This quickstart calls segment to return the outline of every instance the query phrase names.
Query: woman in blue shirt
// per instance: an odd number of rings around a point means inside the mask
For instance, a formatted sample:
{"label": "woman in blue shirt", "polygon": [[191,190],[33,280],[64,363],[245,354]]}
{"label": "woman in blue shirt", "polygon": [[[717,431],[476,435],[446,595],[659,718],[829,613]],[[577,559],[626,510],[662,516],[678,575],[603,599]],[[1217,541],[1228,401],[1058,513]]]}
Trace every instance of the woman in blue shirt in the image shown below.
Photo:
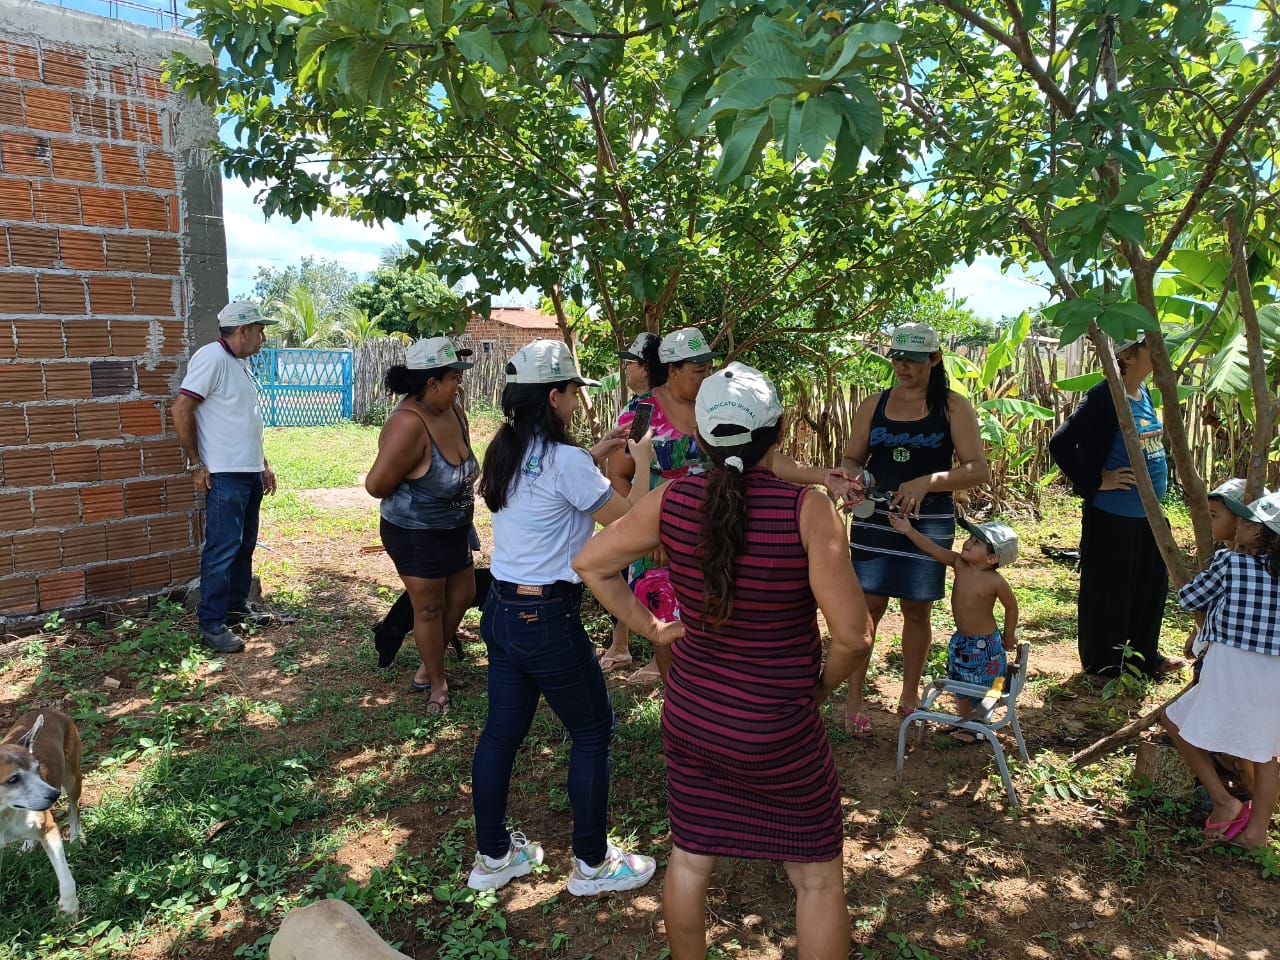
{"label": "woman in blue shirt", "polygon": [[[1080,551],[1080,583],[1078,595],[1078,650],[1084,673],[1105,678],[1117,675],[1126,661],[1144,675],[1152,677],[1180,671],[1186,662],[1160,654],[1157,646],[1168,589],[1168,573],[1139,496],[1135,475],[1123,442],[1117,412],[1106,380],[1093,387],[1049,441],[1050,454],[1083,500]],[[1168,472],[1160,422],[1143,381],[1152,373],[1152,361],[1144,339],[1123,346],[1115,353],[1144,454],[1144,465],[1158,499],[1165,496]]]}

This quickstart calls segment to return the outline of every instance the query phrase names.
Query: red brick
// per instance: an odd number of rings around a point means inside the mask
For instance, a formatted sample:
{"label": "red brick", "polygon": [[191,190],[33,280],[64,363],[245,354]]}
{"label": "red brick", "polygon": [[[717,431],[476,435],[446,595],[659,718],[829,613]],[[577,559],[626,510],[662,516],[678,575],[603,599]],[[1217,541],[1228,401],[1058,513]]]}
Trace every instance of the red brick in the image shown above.
{"label": "red brick", "polygon": [[141,356],[149,351],[150,321],[140,320],[111,320],[110,324],[113,356],[121,358]]}
{"label": "red brick", "polygon": [[73,409],[70,405],[61,405],[49,406],[32,404],[26,409],[29,434],[33,442],[43,444],[75,441],[76,433]]}
{"label": "red brick", "polygon": [[14,572],[13,563],[12,536],[0,537],[0,577],[6,577],[11,576]]}
{"label": "red brick", "polygon": [[132,561],[130,565],[131,571],[130,576],[131,592],[154,591],[169,586],[171,582],[168,557],[160,556]]}
{"label": "red brick", "polygon": [[[75,319],[64,322],[67,356],[83,359],[99,357],[109,357],[111,353],[109,325],[108,320]],[[95,278],[89,277],[92,298],[92,285]]]}
{"label": "red brick", "polygon": [[173,474],[184,471],[185,460],[176,438],[168,438],[161,440],[144,441],[142,445],[144,469],[144,473],[151,476]]}
{"label": "red brick", "polygon": [[0,167],[5,173],[22,176],[52,176],[51,147],[48,138],[13,132],[0,133]]}
{"label": "red brick", "polygon": [[33,525],[33,511],[29,492],[7,492],[0,494],[0,530],[10,531],[27,529]]}
{"label": "red brick", "polygon": [[121,484],[115,483],[81,488],[81,509],[83,522],[91,523],[103,520],[118,519],[124,517],[123,500],[123,489]]}
{"label": "red brick", "polygon": [[183,232],[183,224],[179,202],[177,196],[171,195],[169,198],[169,231],[173,233],[179,233]]}
{"label": "red brick", "polygon": [[13,558],[15,571],[21,573],[34,573],[59,568],[61,561],[60,537],[54,532],[16,534],[13,539]]}
{"label": "red brick", "polygon": [[44,363],[45,392],[49,400],[72,400],[92,397],[92,388],[89,365],[85,363],[75,362],[65,363]]}
{"label": "red brick", "polygon": [[120,424],[118,403],[76,403],[75,412],[78,437],[83,440],[100,439],[114,439],[120,437]]}
{"label": "red brick", "polygon": [[121,431],[124,436],[154,436],[163,432],[163,425],[161,413],[156,401],[146,400],[125,401],[120,404],[120,413]]}
{"label": "red brick", "polygon": [[12,322],[5,321],[0,323],[0,358],[8,360],[16,358],[16,345],[13,338],[13,329]]}
{"label": "red brick", "polygon": [[148,241],[146,237],[136,236],[108,235],[106,239],[107,256],[106,257],[107,269],[115,271],[126,271],[134,273],[146,273],[150,270]]}
{"label": "red brick", "polygon": [[139,67],[139,78],[145,95],[150,99],[163,101],[168,99],[173,93],[173,89],[163,82],[162,72]]}
{"label": "red brick", "polygon": [[167,114],[163,118],[161,113],[140,102],[121,101],[120,105],[121,125],[121,139],[156,145],[165,143],[165,130]]}
{"label": "red brick", "polygon": [[138,315],[169,317],[177,316],[174,301],[175,283],[172,279],[160,278],[135,277],[133,281],[134,295],[134,309]]}
{"label": "red brick", "polygon": [[89,300],[89,312],[98,315],[118,315],[129,316],[133,314],[133,287],[128,277],[106,276],[89,276],[88,280]]}
{"label": "red brick", "polygon": [[164,509],[165,484],[162,479],[138,481],[126,484],[124,490],[126,515],[131,516],[142,516],[161,513]]}
{"label": "red brick", "polygon": [[83,223],[87,226],[124,227],[126,223],[123,192],[119,190],[86,186],[80,188],[80,199]]}
{"label": "red brick", "polygon": [[106,599],[127,596],[130,592],[129,566],[122,563],[93,567],[85,571],[87,597],[91,599]]}
{"label": "red brick", "polygon": [[24,117],[22,93],[22,86],[16,83],[4,81],[0,83],[0,125],[16,127],[21,127],[24,123]]}
{"label": "red brick", "polygon": [[176,378],[178,367],[176,362],[156,362],[151,367],[139,365],[137,369],[137,376],[138,388],[141,393],[148,396],[169,397],[176,392],[178,385]]}
{"label": "red brick", "polygon": [[35,81],[41,80],[38,51],[33,47],[15,43],[3,42],[0,46],[0,75],[24,80]]}
{"label": "red brick", "polygon": [[200,567],[200,550],[188,550],[170,555],[170,561],[172,582],[179,585],[188,583],[199,575]]}
{"label": "red brick", "polygon": [[55,483],[94,483],[100,479],[98,469],[97,448],[93,446],[61,447],[52,451],[53,466]]}
{"label": "red brick", "polygon": [[[55,229],[11,224],[8,228],[9,248],[9,255],[12,265],[42,268],[53,268],[57,266],[59,258],[58,233]],[[13,312],[5,307],[4,312]]]}
{"label": "red brick", "polygon": [[0,406],[0,442],[7,446],[21,446],[27,443],[27,433],[26,408],[19,406]]}
{"label": "red brick", "polygon": [[41,611],[52,611],[81,604],[84,600],[86,592],[85,570],[62,572],[40,576],[38,582],[39,602]]}
{"label": "red brick", "polygon": [[107,558],[106,525],[99,524],[88,526],[77,526],[61,532],[62,562],[64,566],[80,566],[99,562]]}
{"label": "red brick", "polygon": [[65,91],[29,87],[24,91],[25,115],[26,125],[31,129],[61,133],[71,133],[71,104],[70,95]]}
{"label": "red brick", "polygon": [[111,66],[110,71],[110,84],[113,92],[122,96],[135,97],[142,96],[141,86],[137,76],[136,65],[131,64],[120,66]]}
{"label": "red brick", "polygon": [[143,557],[150,553],[149,540],[146,520],[127,520],[120,523],[109,524],[106,531],[108,560],[121,560],[136,557]]}
{"label": "red brick", "polygon": [[39,274],[37,280],[39,291],[41,313],[50,314],[82,314],[86,312],[85,282],[78,275],[58,274]]}
{"label": "red brick", "polygon": [[186,324],[181,320],[172,320],[159,322],[160,334],[158,348],[159,352],[164,355],[180,355],[185,353],[187,349],[186,334]]}
{"label": "red brick", "polygon": [[72,98],[73,129],[88,138],[100,140],[110,139],[120,134],[120,125],[115,102],[105,97],[76,94]]}
{"label": "red brick", "polygon": [[160,517],[154,517],[149,520],[151,550],[156,551],[167,551],[190,546],[192,542],[189,516],[180,514],[170,514]]}
{"label": "red brick", "polygon": [[106,265],[104,236],[82,231],[63,229],[59,231],[59,248],[61,265],[68,269],[91,271],[104,270]]}
{"label": "red brick", "polygon": [[31,185],[24,179],[0,176],[0,210],[4,211],[5,218],[11,220],[27,220],[32,218]]}
{"label": "red brick", "polygon": [[[80,519],[80,511],[79,490],[74,487],[53,487],[33,491],[34,511],[34,522],[36,527],[63,527],[77,525]],[[69,561],[63,560],[71,565],[79,561]]]}
{"label": "red brick", "polygon": [[165,231],[170,229],[168,204],[165,195],[131,191],[126,191],[125,196],[127,223],[130,229]]}
{"label": "red brick", "polygon": [[52,463],[49,449],[38,448],[6,448],[0,456],[3,467],[3,485],[15,488],[45,486],[52,482]]}
{"label": "red brick", "polygon": [[98,455],[100,473],[104,480],[127,480],[140,476],[142,472],[141,450],[137,443],[127,443],[125,444],[108,444],[99,448]]}
{"label": "red brick", "polygon": [[31,186],[32,191],[33,219],[39,222],[74,225],[82,223],[79,191],[73,186],[61,183],[34,182]]}
{"label": "red brick", "polygon": [[50,85],[83,88],[88,85],[88,73],[84,51],[76,49],[44,47],[41,51],[43,80]]}
{"label": "red brick", "polygon": [[6,267],[11,265],[7,242],[0,242],[0,267]]}
{"label": "red brick", "polygon": [[172,190],[176,188],[176,176],[173,155],[165,151],[151,150],[145,153],[145,182],[149,186]]}
{"label": "red brick", "polygon": [[15,615],[34,613],[38,609],[35,577],[20,576],[0,580],[0,614]]}
{"label": "red brick", "polygon": [[151,237],[149,242],[150,256],[150,272],[154,274],[173,276],[179,275],[181,268],[181,249],[177,240],[169,237]]}
{"label": "red brick", "polygon": [[103,181],[109,184],[144,186],[147,182],[141,163],[141,148],[101,144],[98,148],[102,163]]}
{"label": "red brick", "polygon": [[191,478],[184,470],[181,475],[168,477],[165,482],[167,508],[173,511],[185,511],[195,507],[198,501],[197,493]]}
{"label": "red brick", "polygon": [[39,303],[35,279],[30,273],[0,273],[0,304],[5,313],[39,313]]}
{"label": "red brick", "polygon": [[17,355],[22,358],[35,359],[62,358],[65,354],[62,324],[59,320],[15,320],[13,324]]}
{"label": "red brick", "polygon": [[98,180],[97,160],[91,146],[83,143],[59,140],[53,143],[53,162],[54,176],[60,180],[84,181],[95,184]]}
{"label": "red brick", "polygon": [[6,364],[0,376],[0,402],[27,402],[45,399],[45,389],[42,368],[35,364]]}

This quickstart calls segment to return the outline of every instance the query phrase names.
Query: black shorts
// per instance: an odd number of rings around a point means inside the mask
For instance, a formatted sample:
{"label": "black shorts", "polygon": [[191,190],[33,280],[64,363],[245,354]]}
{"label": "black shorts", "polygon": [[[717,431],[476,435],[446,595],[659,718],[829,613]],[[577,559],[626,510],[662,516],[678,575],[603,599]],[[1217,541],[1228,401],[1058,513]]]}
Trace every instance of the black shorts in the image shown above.
{"label": "black shorts", "polygon": [[470,525],[453,529],[416,529],[404,528],[381,518],[379,530],[382,543],[400,576],[427,579],[443,579],[472,566],[472,549],[469,541]]}

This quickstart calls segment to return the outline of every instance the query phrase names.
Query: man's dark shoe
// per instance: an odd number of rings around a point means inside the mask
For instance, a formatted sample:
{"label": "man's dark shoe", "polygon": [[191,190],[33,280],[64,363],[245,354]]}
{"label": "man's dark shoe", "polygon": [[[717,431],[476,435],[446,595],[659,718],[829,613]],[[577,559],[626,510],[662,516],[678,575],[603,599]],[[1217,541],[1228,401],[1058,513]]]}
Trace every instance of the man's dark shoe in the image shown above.
{"label": "man's dark shoe", "polygon": [[234,653],[243,650],[245,645],[244,640],[231,630],[223,626],[220,630],[208,630],[202,629],[202,636],[205,644],[212,649],[220,653]]}
{"label": "man's dark shoe", "polygon": [[242,610],[230,610],[227,615],[228,625],[233,626],[244,624],[259,628],[270,626],[297,623],[297,617],[289,614],[280,614],[268,609],[249,606]]}

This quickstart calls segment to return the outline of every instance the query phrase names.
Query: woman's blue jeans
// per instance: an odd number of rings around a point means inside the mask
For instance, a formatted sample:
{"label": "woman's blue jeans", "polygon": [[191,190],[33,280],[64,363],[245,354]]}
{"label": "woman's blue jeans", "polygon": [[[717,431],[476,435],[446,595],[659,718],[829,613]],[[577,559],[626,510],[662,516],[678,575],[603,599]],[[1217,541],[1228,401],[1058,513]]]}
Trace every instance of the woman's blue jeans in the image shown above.
{"label": "woman's blue jeans", "polygon": [[506,822],[508,793],[515,756],[530,729],[540,694],[564,725],[571,739],[567,788],[573,816],[572,846],[575,856],[591,866],[603,861],[607,853],[607,814],[614,716],[603,676],[580,618],[581,586],[562,582],[544,587],[544,597],[520,596],[512,584],[496,582],[484,602],[480,631],[488,649],[488,715],[473,758],[472,791],[478,850],[491,858],[505,857],[510,843]]}
{"label": "woman's blue jeans", "polygon": [[211,473],[210,488],[205,501],[205,542],[201,558],[200,597],[197,613],[201,629],[210,632],[225,630],[228,611],[245,611],[251,583],[252,559],[258,535],[260,507],[264,492],[261,472],[246,473]]}

